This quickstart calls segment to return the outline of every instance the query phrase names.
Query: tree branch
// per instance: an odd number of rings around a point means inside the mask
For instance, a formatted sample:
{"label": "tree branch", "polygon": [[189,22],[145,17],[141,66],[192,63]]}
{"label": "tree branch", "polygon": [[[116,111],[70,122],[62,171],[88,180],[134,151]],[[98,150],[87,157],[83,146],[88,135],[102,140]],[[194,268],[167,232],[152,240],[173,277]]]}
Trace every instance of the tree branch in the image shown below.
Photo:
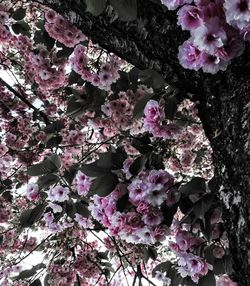
{"label": "tree branch", "polygon": [[30,108],[39,113],[40,115],[43,119],[46,125],[49,125],[50,123],[50,122],[47,116],[44,112],[41,111],[37,108],[24,97],[19,93],[12,87],[6,82],[2,79],[0,77],[0,84],[7,88],[10,92],[11,92],[18,98],[23,102]]}

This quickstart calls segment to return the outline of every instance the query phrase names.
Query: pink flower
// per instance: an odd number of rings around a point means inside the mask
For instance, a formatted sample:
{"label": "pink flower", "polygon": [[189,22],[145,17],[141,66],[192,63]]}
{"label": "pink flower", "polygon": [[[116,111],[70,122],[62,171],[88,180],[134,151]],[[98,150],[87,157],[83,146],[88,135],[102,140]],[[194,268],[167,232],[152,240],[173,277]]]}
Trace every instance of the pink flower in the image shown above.
{"label": "pink flower", "polygon": [[217,17],[213,17],[208,20],[201,26],[196,29],[191,31],[191,32],[193,39],[194,45],[200,50],[209,53],[213,54],[215,52],[226,43],[227,39],[227,35],[224,29],[221,25],[220,23],[220,19]]}
{"label": "pink flower", "polygon": [[148,179],[149,182],[157,185],[159,184],[166,187],[170,187],[173,183],[174,181],[174,177],[166,171],[164,170],[151,170],[149,174]]}
{"label": "pink flower", "polygon": [[157,125],[161,123],[165,116],[164,110],[160,107],[158,102],[154,100],[149,100],[144,109],[144,113],[145,117],[144,121],[144,125],[146,129],[146,130],[151,131]]}
{"label": "pink flower", "polygon": [[139,243],[148,244],[148,245],[150,244],[154,244],[156,242],[154,237],[152,229],[146,226],[142,227],[144,228],[137,228],[135,231],[135,235],[139,237]]}
{"label": "pink flower", "polygon": [[188,69],[192,69],[196,71],[200,69],[202,66],[203,61],[202,60],[202,54],[200,50],[189,40],[187,41],[185,41],[179,48],[178,58],[180,63],[184,68]]}
{"label": "pink flower", "polygon": [[221,247],[215,247],[213,250],[213,254],[216,258],[221,259],[225,254],[225,252],[223,248]]}
{"label": "pink flower", "polygon": [[80,171],[78,171],[76,175],[76,183],[77,193],[82,196],[82,195],[86,195],[89,191],[91,184],[91,179],[83,173]]}
{"label": "pink flower", "polygon": [[249,25],[250,17],[250,1],[248,0],[225,0],[224,5],[226,19],[229,24],[239,28],[240,29],[244,28],[248,23]]}
{"label": "pink flower", "polygon": [[70,193],[69,189],[67,187],[57,186],[55,187],[50,189],[48,195],[48,199],[52,201],[52,202],[54,201],[63,202],[69,199],[69,198],[68,194]]}
{"label": "pink flower", "polygon": [[63,209],[62,208],[60,205],[49,202],[48,207],[50,207],[53,211],[53,213],[58,213],[62,212]]}
{"label": "pink flower", "polygon": [[198,7],[190,5],[184,5],[178,12],[178,22],[177,24],[181,26],[183,30],[190,30],[198,28],[203,22],[201,15],[201,11]]}
{"label": "pink flower", "polygon": [[192,237],[190,233],[186,231],[178,231],[176,235],[176,242],[178,245],[180,250],[184,251],[188,250],[191,245],[190,243],[191,237]]}
{"label": "pink flower", "polygon": [[76,212],[74,220],[77,222],[78,222],[78,224],[84,228],[89,228],[93,227],[93,225],[90,219],[88,218],[86,218],[81,215],[77,213]]}
{"label": "pink flower", "polygon": [[149,204],[154,207],[159,206],[166,200],[167,196],[166,192],[164,188],[162,188],[162,186],[158,184],[159,185],[150,184],[152,185],[148,185],[147,191],[144,198],[145,202]]}
{"label": "pink flower", "polygon": [[230,63],[227,61],[225,61],[218,57],[218,56],[210,54],[204,53],[202,55],[203,62],[202,69],[205,72],[213,74],[217,73],[220,70],[226,70],[227,66]]}
{"label": "pink flower", "polygon": [[227,275],[223,275],[221,276],[220,276],[218,280],[216,282],[216,286],[237,286],[237,283],[233,282]]}
{"label": "pink flower", "polygon": [[164,283],[164,286],[170,286],[171,284],[171,279],[167,277],[166,277],[164,273],[159,271],[156,271],[155,279],[156,279]]}
{"label": "pink flower", "polygon": [[138,212],[142,214],[148,212],[149,210],[149,204],[145,203],[146,202],[141,201],[138,205],[136,209]]}
{"label": "pink flower", "polygon": [[39,188],[37,184],[33,183],[29,183],[27,186],[26,192],[27,198],[31,201],[35,201],[39,199]]}
{"label": "pink flower", "polygon": [[166,228],[168,227],[161,226],[157,226],[154,230],[154,237],[156,241],[163,241],[167,238],[166,237],[169,233],[168,229]]}
{"label": "pink flower", "polygon": [[54,218],[54,216],[52,212],[48,212],[44,214],[44,219],[47,225],[48,224],[49,224],[53,222]]}
{"label": "pink flower", "polygon": [[9,18],[9,13],[8,13],[5,11],[0,11],[0,23],[2,23],[2,24],[7,22]]}
{"label": "pink flower", "polygon": [[166,7],[170,10],[174,10],[180,6],[185,4],[189,4],[193,2],[193,0],[161,0],[161,3],[166,6],[168,6]]}
{"label": "pink flower", "polygon": [[201,257],[193,255],[194,254],[182,252],[178,253],[179,257],[179,259],[178,263],[180,267],[178,268],[178,272],[180,273],[182,277],[190,276],[193,281],[197,283],[200,277],[205,276],[208,272],[208,270],[212,270],[212,266],[206,263]]}
{"label": "pink flower", "polygon": [[129,197],[132,203],[137,205],[139,202],[143,200],[145,193],[147,189],[147,186],[142,180],[138,179],[134,179],[130,185],[128,187],[129,193]]}
{"label": "pink flower", "polygon": [[161,212],[157,209],[153,209],[149,210],[146,214],[145,213],[142,217],[143,222],[147,225],[152,226],[156,226],[160,224],[163,220],[163,216]]}

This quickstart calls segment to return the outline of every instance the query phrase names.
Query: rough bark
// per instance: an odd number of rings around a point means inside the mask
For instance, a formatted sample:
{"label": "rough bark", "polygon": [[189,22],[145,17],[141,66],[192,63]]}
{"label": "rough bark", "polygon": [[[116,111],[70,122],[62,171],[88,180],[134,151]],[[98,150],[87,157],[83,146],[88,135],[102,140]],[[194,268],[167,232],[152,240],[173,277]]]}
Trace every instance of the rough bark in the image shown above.
{"label": "rough bark", "polygon": [[213,76],[185,70],[179,65],[177,57],[178,47],[189,36],[176,27],[176,13],[168,11],[160,5],[151,1],[138,0],[138,16],[136,21],[126,23],[119,21],[109,6],[100,17],[95,17],[84,11],[84,7],[78,3],[82,1],[58,0],[37,0],[33,2],[39,2],[52,8],[61,14],[78,27],[95,42],[107,50],[116,54],[141,69],[150,68],[154,69],[162,74],[168,83],[180,91],[182,95],[199,101],[199,112],[206,134],[210,141],[214,154],[215,175],[217,180],[218,195],[221,199],[223,207],[223,215],[233,257],[233,264],[234,278],[240,286],[248,286],[250,282],[250,178],[250,110],[249,96],[250,92],[249,71],[249,59],[248,50],[231,64],[226,72],[220,72]]}

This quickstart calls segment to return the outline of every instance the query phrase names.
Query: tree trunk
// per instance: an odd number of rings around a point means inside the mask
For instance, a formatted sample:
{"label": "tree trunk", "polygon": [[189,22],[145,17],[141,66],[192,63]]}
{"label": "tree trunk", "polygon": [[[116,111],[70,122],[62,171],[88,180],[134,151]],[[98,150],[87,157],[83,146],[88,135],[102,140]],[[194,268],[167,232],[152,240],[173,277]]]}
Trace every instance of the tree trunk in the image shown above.
{"label": "tree trunk", "polygon": [[163,75],[167,83],[176,88],[183,97],[187,97],[199,102],[199,114],[207,136],[212,145],[217,187],[217,194],[223,204],[223,216],[230,244],[230,248],[233,259],[233,276],[240,286],[248,286],[250,282],[250,175],[250,111],[249,95],[250,93],[248,48],[241,57],[235,60],[229,67],[226,72],[220,72],[213,76],[198,72],[192,72],[184,69],[179,65],[177,57],[178,47],[184,40],[188,38],[188,34],[182,31],[176,25],[177,19],[175,13],[168,11],[162,6],[151,1],[138,0],[138,15],[137,20],[130,22],[121,22],[109,6],[101,16],[95,17],[84,11],[84,7],[79,0],[36,0],[32,2],[38,2],[52,8],[78,27],[88,36],[102,47],[126,60],[141,69],[149,68],[154,69]]}

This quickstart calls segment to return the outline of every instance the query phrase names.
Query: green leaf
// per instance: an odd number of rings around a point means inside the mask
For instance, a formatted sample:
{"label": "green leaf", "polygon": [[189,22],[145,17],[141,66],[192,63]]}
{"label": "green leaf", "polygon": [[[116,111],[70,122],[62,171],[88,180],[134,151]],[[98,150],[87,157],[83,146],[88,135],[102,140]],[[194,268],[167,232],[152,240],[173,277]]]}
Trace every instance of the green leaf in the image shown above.
{"label": "green leaf", "polygon": [[73,219],[75,218],[75,216],[76,210],[73,202],[68,200],[67,202],[66,200],[65,207],[65,211],[68,216]]}
{"label": "green leaf", "polygon": [[88,106],[86,98],[82,97],[79,94],[78,96],[74,95],[70,97],[69,98],[67,102],[67,106],[66,115],[70,117],[77,117],[83,115],[86,110],[87,110]]}
{"label": "green leaf", "polygon": [[33,39],[36,44],[42,43],[43,44],[47,47],[48,50],[50,50],[54,47],[55,41],[55,39],[51,38],[47,32],[43,27],[42,29],[35,32],[34,37]]}
{"label": "green leaf", "polygon": [[144,256],[146,261],[150,260],[148,259],[151,258],[152,260],[156,260],[158,254],[157,253],[156,249],[152,247],[148,246],[149,247],[145,247],[143,253],[144,251]]}
{"label": "green leaf", "polygon": [[154,268],[152,272],[153,276],[155,276],[157,271],[164,272],[162,273],[166,272],[170,271],[169,270],[173,265],[170,261],[166,261],[164,262],[163,262],[159,264]]}
{"label": "green leaf", "polygon": [[19,21],[21,22],[14,23],[12,26],[12,30],[13,30],[15,34],[20,34],[20,33],[24,35],[27,35],[29,38],[31,34],[30,33],[30,26],[28,25],[29,24],[23,21]]}
{"label": "green leaf", "polygon": [[157,72],[153,70],[149,69],[145,70],[144,70],[139,73],[139,80],[143,83],[147,85],[149,87],[151,87],[155,89],[161,89],[165,84],[164,78]]}
{"label": "green leaf", "polygon": [[205,238],[209,241],[210,241],[212,233],[211,218],[212,212],[211,210],[209,211],[204,215],[204,219],[203,220],[200,224],[200,227],[203,234]]}
{"label": "green leaf", "polygon": [[45,20],[43,19],[38,20],[35,24],[35,26],[39,29],[44,29]]}
{"label": "green leaf", "polygon": [[87,204],[84,203],[80,201],[76,202],[75,205],[76,213],[78,213],[85,217],[88,217],[90,212],[89,211],[87,207]]}
{"label": "green leaf", "polygon": [[12,180],[10,179],[5,179],[3,182],[3,184],[7,187],[11,187],[12,183]]}
{"label": "green leaf", "polygon": [[127,91],[130,87],[130,82],[128,73],[124,71],[119,71],[119,78],[116,82],[112,84],[111,88],[114,93],[119,93],[121,91]]}
{"label": "green leaf", "polygon": [[113,166],[112,153],[110,152],[103,152],[105,153],[100,153],[99,155],[99,159],[95,162],[98,168],[99,167],[105,169],[111,170]]}
{"label": "green leaf", "polygon": [[143,169],[144,168],[147,161],[147,157],[144,155],[142,156],[141,156],[135,159],[135,160],[131,165],[129,168],[129,172],[133,175],[135,176],[139,174]]}
{"label": "green leaf", "polygon": [[63,176],[67,182],[71,185],[73,181],[73,179],[74,179],[77,172],[77,171],[76,167],[72,166],[68,169],[66,169]]}
{"label": "green leaf", "polygon": [[104,169],[114,170],[116,169],[120,169],[123,167],[123,163],[126,158],[126,155],[120,151],[117,152],[119,153],[110,152],[106,152],[99,154],[99,158],[96,162],[96,165]]}
{"label": "green leaf", "polygon": [[123,212],[129,204],[129,194],[127,191],[127,193],[122,196],[122,197],[117,200],[117,202],[116,207],[119,212]]}
{"label": "green leaf", "polygon": [[49,283],[50,277],[50,276],[48,273],[44,278],[44,286],[51,286],[51,284]]}
{"label": "green leaf", "polygon": [[132,141],[131,145],[135,148],[142,154],[146,154],[152,152],[154,149],[152,145],[151,144],[150,146],[151,142],[147,134],[146,136],[139,138],[134,138]]}
{"label": "green leaf", "polygon": [[216,284],[215,276],[214,276],[213,272],[209,271],[207,275],[203,277],[200,278],[197,285],[196,283],[195,285],[200,286],[215,286]]}
{"label": "green leaf", "polygon": [[40,280],[41,279],[37,279],[33,281],[30,285],[31,286],[42,286],[42,284]]}
{"label": "green leaf", "polygon": [[106,251],[104,252],[99,252],[97,253],[97,257],[101,259],[101,260],[105,259],[103,260],[108,260],[108,253],[110,252]]}
{"label": "green leaf", "polygon": [[45,127],[43,130],[46,134],[55,133],[60,132],[64,127],[64,123],[62,122],[64,121],[58,120],[54,122]]}
{"label": "green leaf", "polygon": [[173,120],[177,111],[177,101],[175,96],[173,95],[169,97],[165,100],[165,115],[167,119],[172,120]]}
{"label": "green leaf", "polygon": [[91,188],[90,192],[93,193],[97,194],[102,197],[104,197],[110,194],[115,188],[119,182],[117,176],[114,174],[112,172],[101,177],[96,178],[91,187]]}
{"label": "green leaf", "polygon": [[232,264],[232,259],[231,255],[227,255],[229,254],[225,255],[224,254],[223,261],[224,261],[224,265],[226,273],[230,275],[231,273],[232,275],[232,269],[233,271]]}
{"label": "green leaf", "polygon": [[48,173],[49,173],[47,169],[45,167],[43,163],[39,163],[41,164],[38,164],[31,166],[27,169],[27,174],[30,176],[39,176],[44,175]]}
{"label": "green leaf", "polygon": [[41,218],[44,212],[46,205],[47,204],[39,204],[41,205],[37,205],[36,207],[32,209],[28,209],[22,212],[19,219],[22,227],[29,227],[31,226]]}
{"label": "green leaf", "polygon": [[187,195],[199,193],[204,193],[206,190],[206,180],[204,178],[198,177],[193,177],[190,182],[180,187],[180,192],[183,194]]}
{"label": "green leaf", "polygon": [[25,270],[21,271],[17,277],[16,278],[15,276],[16,280],[21,279],[25,279],[35,275],[37,271],[41,269],[46,268],[46,265],[44,263],[40,263],[35,266],[34,266],[30,269],[29,270]]}
{"label": "green leaf", "polygon": [[137,17],[137,0],[110,0],[110,3],[118,14],[120,20],[125,21],[132,21],[136,19]]}
{"label": "green leaf", "polygon": [[192,201],[187,197],[182,197],[180,201],[179,205],[181,212],[185,214],[191,211],[194,205]]}
{"label": "green leaf", "polygon": [[44,189],[58,182],[59,178],[57,175],[53,174],[48,174],[39,178],[38,183],[39,188]]}
{"label": "green leaf", "polygon": [[47,148],[51,148],[56,147],[62,142],[62,137],[61,135],[58,135],[54,136],[51,137],[49,135],[48,138],[45,143]]}
{"label": "green leaf", "polygon": [[177,206],[169,207],[165,204],[163,204],[161,208],[161,209],[164,219],[162,223],[168,226],[169,227],[171,226],[173,219],[174,216],[177,210]]}
{"label": "green leaf", "polygon": [[196,218],[199,218],[203,220],[203,221],[205,220],[204,218],[207,211],[209,211],[213,203],[214,197],[213,195],[209,194],[208,194],[204,196],[194,204],[193,209],[193,213],[195,214]]}
{"label": "green leaf", "polygon": [[47,167],[52,169],[54,170],[58,170],[61,166],[61,162],[60,157],[56,154],[52,154],[52,155],[48,157],[45,161],[45,163]]}
{"label": "green leaf", "polygon": [[77,213],[85,217],[89,217],[89,213],[90,213],[87,207],[87,204],[86,204],[81,201],[79,201],[75,203],[71,201],[67,201],[65,205],[66,207],[66,211],[67,215],[73,219],[75,218],[75,214]]}
{"label": "green leaf", "polygon": [[208,182],[208,186],[209,188],[212,192],[216,192],[218,189],[218,183],[216,177],[214,177]]}
{"label": "green leaf", "polygon": [[109,170],[106,169],[98,166],[96,162],[94,162],[94,163],[82,165],[80,168],[81,171],[86,175],[90,177],[99,177],[103,176],[108,173],[109,173]]}
{"label": "green leaf", "polygon": [[27,169],[27,174],[30,176],[39,176],[55,172],[56,171],[61,167],[61,163],[60,158],[57,154],[52,154],[51,156],[47,158],[41,163],[31,166]]}
{"label": "green leaf", "polygon": [[87,11],[94,15],[94,16],[98,16],[103,12],[106,5],[106,0],[85,0],[87,7]]}
{"label": "green leaf", "polygon": [[140,98],[138,102],[136,104],[134,108],[133,115],[134,118],[138,118],[143,116],[144,112],[144,109],[148,101],[151,99],[152,95],[150,94],[146,94],[141,98]]}
{"label": "green leaf", "polygon": [[10,202],[12,202],[13,196],[11,192],[9,191],[5,191],[2,193],[2,197],[7,201]]}
{"label": "green leaf", "polygon": [[215,275],[218,275],[226,273],[225,267],[224,264],[223,259],[215,259],[214,262],[213,267],[213,271]]}
{"label": "green leaf", "polygon": [[69,85],[71,85],[75,83],[77,83],[82,80],[80,75],[76,73],[76,72],[72,70],[70,74],[69,75],[68,79]]}
{"label": "green leaf", "polygon": [[73,53],[74,49],[75,48],[71,48],[65,47],[63,48],[57,52],[56,56],[57,54],[57,57],[61,58],[59,57],[67,58]]}
{"label": "green leaf", "polygon": [[12,15],[12,18],[17,21],[19,21],[23,19],[25,17],[26,13],[26,9],[22,8],[20,8],[15,11],[14,12]]}

